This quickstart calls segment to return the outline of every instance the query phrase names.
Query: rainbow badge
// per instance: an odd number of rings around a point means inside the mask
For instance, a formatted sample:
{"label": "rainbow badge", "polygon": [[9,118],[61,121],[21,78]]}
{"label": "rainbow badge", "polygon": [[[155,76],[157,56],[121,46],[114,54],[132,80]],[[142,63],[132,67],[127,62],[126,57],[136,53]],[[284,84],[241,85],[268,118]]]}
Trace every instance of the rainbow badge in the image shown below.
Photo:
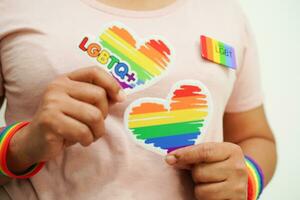
{"label": "rainbow badge", "polygon": [[221,65],[227,66],[227,67],[232,69],[236,69],[236,59],[235,52],[234,48],[226,44],[211,38],[202,35],[201,38],[201,50],[202,56],[203,58]]}
{"label": "rainbow badge", "polygon": [[119,83],[126,93],[131,93],[139,90],[144,89],[157,82],[166,74],[172,60],[172,56],[173,52],[167,43],[163,39],[153,36],[146,39],[141,39],[137,36],[127,27],[119,23],[116,22],[111,25],[109,25],[99,34],[98,38],[93,40],[89,37],[85,36],[79,44],[79,49],[90,57],[101,67],[108,71]]}
{"label": "rainbow badge", "polygon": [[196,144],[203,141],[203,135],[207,127],[210,116],[212,113],[212,102],[210,94],[208,90],[201,82],[192,80],[183,80],[175,84],[169,94],[166,100],[157,98],[143,98],[135,101],[125,110],[124,122],[132,137],[136,143],[151,151],[164,155],[176,149]]}

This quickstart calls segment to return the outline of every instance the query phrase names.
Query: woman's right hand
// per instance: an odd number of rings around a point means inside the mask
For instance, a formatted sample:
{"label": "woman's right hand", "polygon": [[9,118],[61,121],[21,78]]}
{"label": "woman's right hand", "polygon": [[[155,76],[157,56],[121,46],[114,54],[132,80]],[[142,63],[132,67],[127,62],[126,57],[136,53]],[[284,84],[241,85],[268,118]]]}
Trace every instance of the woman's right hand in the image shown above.
{"label": "woman's right hand", "polygon": [[114,103],[124,101],[125,95],[118,83],[111,75],[97,67],[90,67],[81,69],[59,77],[50,84],[45,91],[37,111],[29,125],[20,130],[12,139],[9,147],[8,156],[8,167],[14,172],[21,172],[34,163],[42,161],[47,161],[54,158],[62,152],[64,148],[79,143],[83,146],[88,146],[105,134],[104,121],[108,112],[109,105]]}

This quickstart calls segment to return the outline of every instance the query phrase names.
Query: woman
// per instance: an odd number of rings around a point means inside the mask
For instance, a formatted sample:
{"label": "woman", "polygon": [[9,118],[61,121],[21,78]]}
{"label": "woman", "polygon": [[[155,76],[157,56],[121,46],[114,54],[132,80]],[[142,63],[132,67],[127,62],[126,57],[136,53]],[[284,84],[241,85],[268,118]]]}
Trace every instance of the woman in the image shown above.
{"label": "woman", "polygon": [[[1,90],[2,99],[7,98],[7,105],[5,117],[8,125],[20,121],[31,121],[18,129],[11,139],[7,148],[6,164],[9,171],[16,175],[24,174],[35,163],[47,162],[37,174],[26,179],[11,178],[4,170],[0,180],[11,199],[202,199],[248,199],[256,199],[262,188],[249,182],[251,175],[245,163],[245,156],[251,157],[247,161],[252,163],[258,172],[261,167],[261,183],[266,186],[274,173],[276,158],[275,142],[264,113],[261,89],[259,79],[259,67],[256,49],[247,21],[239,6],[234,1],[200,0],[103,0],[27,1],[5,0],[0,3],[1,16],[0,20]],[[209,90],[212,96],[214,109],[205,137],[205,143],[176,150],[170,153],[165,159],[133,143],[123,125],[123,113],[127,106],[133,101],[141,97],[152,97],[165,98],[174,83],[186,79],[200,80]],[[118,82],[108,73],[100,67],[89,67],[95,64],[79,46],[84,38],[93,35],[97,37],[105,27],[122,24],[122,28],[136,33],[134,38],[142,44],[154,35],[167,39],[175,53],[173,65],[164,77],[158,83],[126,97]],[[204,48],[200,40],[201,35],[209,36],[232,46],[235,51],[236,70],[207,60],[200,56]]]}

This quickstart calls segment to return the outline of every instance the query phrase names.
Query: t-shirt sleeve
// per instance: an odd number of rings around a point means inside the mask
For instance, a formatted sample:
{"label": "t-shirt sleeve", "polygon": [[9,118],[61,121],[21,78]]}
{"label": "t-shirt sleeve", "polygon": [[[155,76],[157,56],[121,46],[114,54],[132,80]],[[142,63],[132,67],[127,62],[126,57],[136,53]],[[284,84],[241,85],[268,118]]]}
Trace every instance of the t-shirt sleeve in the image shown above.
{"label": "t-shirt sleeve", "polygon": [[244,47],[241,65],[237,72],[237,77],[231,94],[224,112],[241,112],[253,109],[263,104],[263,95],[261,86],[260,71],[260,66],[256,43],[254,35],[251,29],[247,19],[245,19],[245,24],[243,29],[243,33]]}

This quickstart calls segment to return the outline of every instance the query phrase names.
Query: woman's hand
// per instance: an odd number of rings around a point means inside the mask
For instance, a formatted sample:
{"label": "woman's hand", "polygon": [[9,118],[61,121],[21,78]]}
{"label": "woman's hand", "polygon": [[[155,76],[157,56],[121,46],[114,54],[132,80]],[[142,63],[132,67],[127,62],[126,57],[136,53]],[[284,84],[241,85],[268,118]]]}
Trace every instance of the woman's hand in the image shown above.
{"label": "woman's hand", "polygon": [[180,149],[179,149],[169,154],[166,159],[169,164],[182,169],[190,169],[195,183],[195,197],[200,200],[223,200],[227,199],[234,200],[247,200],[247,189],[248,175],[243,153],[240,147],[232,143],[205,143]]}
{"label": "woman's hand", "polygon": [[123,101],[125,96],[116,80],[106,72],[96,67],[90,67],[81,69],[59,77],[49,84],[41,100],[39,107],[30,124],[22,129],[11,140],[8,156],[8,167],[14,171],[22,171],[32,164],[38,162],[52,159],[61,153],[64,148],[74,144],[79,143],[83,146],[88,146],[105,134],[104,121],[107,115],[109,104]]}

